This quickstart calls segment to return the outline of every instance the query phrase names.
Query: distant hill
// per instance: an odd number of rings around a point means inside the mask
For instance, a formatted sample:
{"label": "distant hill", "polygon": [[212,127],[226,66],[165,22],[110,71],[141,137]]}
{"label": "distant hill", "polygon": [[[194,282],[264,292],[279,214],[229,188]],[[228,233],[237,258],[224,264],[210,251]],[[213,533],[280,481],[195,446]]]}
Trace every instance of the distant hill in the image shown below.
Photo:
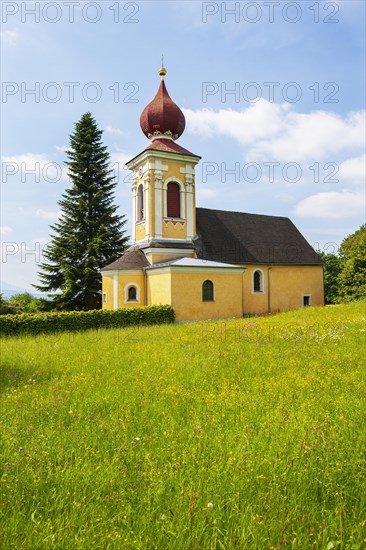
{"label": "distant hill", "polygon": [[44,294],[39,292],[34,291],[34,289],[24,288],[18,287],[10,284],[6,282],[1,281],[0,284],[0,292],[6,300],[7,299],[8,299],[15,295],[20,294],[27,292],[31,294],[33,296],[37,298],[43,297],[47,297],[48,296]]}

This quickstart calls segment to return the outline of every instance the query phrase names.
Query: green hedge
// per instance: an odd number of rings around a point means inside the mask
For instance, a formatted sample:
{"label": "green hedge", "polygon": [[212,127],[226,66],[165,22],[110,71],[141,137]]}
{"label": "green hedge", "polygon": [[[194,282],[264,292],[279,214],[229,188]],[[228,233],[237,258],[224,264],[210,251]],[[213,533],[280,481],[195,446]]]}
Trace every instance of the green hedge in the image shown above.
{"label": "green hedge", "polygon": [[39,313],[35,314],[27,313],[12,315],[4,315],[0,316],[0,336],[15,336],[29,334],[55,333],[58,332],[76,332],[90,329],[109,328],[115,328],[142,325],[149,325],[173,323],[175,319],[174,311],[172,307],[168,305],[154,306],[136,308],[123,308],[111,311],[103,310],[60,312],[55,312]]}

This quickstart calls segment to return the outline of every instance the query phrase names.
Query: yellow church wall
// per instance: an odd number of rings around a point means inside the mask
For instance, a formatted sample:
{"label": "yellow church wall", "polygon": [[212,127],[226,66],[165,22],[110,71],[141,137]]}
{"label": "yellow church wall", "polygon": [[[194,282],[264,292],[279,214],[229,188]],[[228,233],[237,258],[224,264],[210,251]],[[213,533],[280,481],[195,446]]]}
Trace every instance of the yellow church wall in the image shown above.
{"label": "yellow church wall", "polygon": [[136,241],[144,240],[146,236],[146,226],[145,222],[138,222],[137,224],[136,222],[135,235]]}
{"label": "yellow church wall", "polygon": [[[145,300],[144,275],[142,271],[138,274],[136,270],[131,272],[127,271],[120,271],[117,277],[118,285],[118,307],[141,307],[145,305]],[[114,297],[114,290],[115,286],[114,282],[116,274],[107,275],[102,274],[102,292],[107,294],[107,301],[102,303],[102,309],[107,310],[113,310],[115,302]],[[131,284],[137,284],[140,290],[139,298],[138,302],[125,302],[125,288]]]}
{"label": "yellow church wall", "polygon": [[149,271],[147,280],[148,290],[148,305],[160,305],[171,304],[171,275],[169,272],[165,273],[156,273]]}
{"label": "yellow church wall", "polygon": [[178,222],[173,224],[173,222],[163,220],[163,230],[162,232],[163,238],[178,239],[186,239],[186,222]]}
{"label": "yellow church wall", "polygon": [[[323,283],[323,277],[322,266],[282,266],[274,265],[270,270],[270,312],[285,311],[303,307],[303,295],[311,295],[311,305],[316,306],[320,306],[324,305]],[[245,313],[253,313],[268,312],[269,307],[268,298],[268,271],[270,266],[266,265],[251,265],[246,264],[247,268],[244,277],[244,309]],[[263,273],[264,287],[264,293],[253,292],[253,272],[259,268]]]}
{"label": "yellow church wall", "polygon": [[322,266],[273,266],[271,273],[271,311],[284,311],[303,307],[303,295],[311,295],[311,306],[324,306],[323,271]]}
{"label": "yellow church wall", "polygon": [[185,168],[186,164],[186,163],[181,162],[173,160],[170,160],[168,167],[168,171],[164,173],[164,179],[169,178],[176,178],[184,182],[184,175],[180,171],[181,168]]}
{"label": "yellow church wall", "polygon": [[[118,276],[118,307],[141,307],[145,305],[144,275],[141,270],[141,274],[137,274],[135,271],[133,274],[129,274],[127,269],[125,272],[121,272]],[[139,286],[140,290],[140,297],[139,302],[125,302],[125,288],[134,282]]]}
{"label": "yellow church wall", "polygon": [[110,310],[114,309],[113,306],[113,276],[107,276],[103,275],[102,278],[102,294],[106,293],[107,295],[107,300],[106,302],[102,302],[102,309],[105,310]]}
{"label": "yellow church wall", "polygon": [[[172,305],[175,311],[177,320],[200,320],[228,318],[238,318],[242,317],[242,273],[215,273],[208,270],[204,272],[176,272],[172,271]],[[202,283],[209,278],[214,284],[214,302],[206,302],[202,301]]]}

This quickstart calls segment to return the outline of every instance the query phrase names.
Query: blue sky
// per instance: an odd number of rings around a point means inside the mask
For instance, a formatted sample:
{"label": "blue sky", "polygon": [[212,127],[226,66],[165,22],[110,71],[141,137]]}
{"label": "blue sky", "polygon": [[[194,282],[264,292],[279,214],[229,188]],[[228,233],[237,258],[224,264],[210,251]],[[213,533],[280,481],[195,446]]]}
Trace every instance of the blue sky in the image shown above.
{"label": "blue sky", "polygon": [[69,135],[82,114],[90,110],[104,134],[113,165],[118,171],[117,203],[127,218],[130,233],[131,205],[130,180],[123,164],[144,149],[148,143],[139,126],[139,114],[155,94],[159,83],[158,71],[163,53],[167,69],[166,84],[171,97],[184,110],[187,125],[178,143],[202,157],[196,173],[197,206],[290,217],[312,245],[330,251],[335,250],[344,237],[365,223],[365,58],[365,2],[356,0],[337,1],[177,2],[122,2],[105,0],[101,2],[2,2],[2,209],[1,224],[2,242],[1,281],[6,289],[11,285],[26,289],[37,280],[37,261],[42,260],[41,250],[49,240],[50,226],[59,216],[58,202],[68,183],[63,163]]}

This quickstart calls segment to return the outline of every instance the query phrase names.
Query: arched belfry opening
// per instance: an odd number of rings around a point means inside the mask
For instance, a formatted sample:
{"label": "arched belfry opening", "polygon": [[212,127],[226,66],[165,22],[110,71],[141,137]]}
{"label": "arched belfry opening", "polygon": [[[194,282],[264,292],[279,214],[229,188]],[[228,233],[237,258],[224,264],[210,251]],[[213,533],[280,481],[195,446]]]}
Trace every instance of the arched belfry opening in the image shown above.
{"label": "arched belfry opening", "polygon": [[180,218],[181,216],[180,185],[176,182],[172,181],[168,183],[167,190],[167,217]]}

